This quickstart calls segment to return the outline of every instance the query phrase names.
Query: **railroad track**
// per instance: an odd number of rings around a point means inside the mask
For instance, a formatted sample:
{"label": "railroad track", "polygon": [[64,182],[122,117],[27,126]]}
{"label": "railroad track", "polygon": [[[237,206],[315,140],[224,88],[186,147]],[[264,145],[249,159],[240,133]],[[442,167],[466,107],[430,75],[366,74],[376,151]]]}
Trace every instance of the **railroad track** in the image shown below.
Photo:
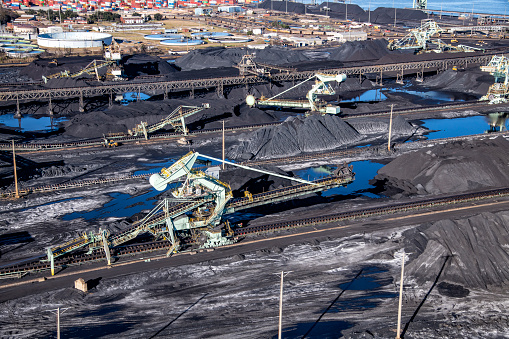
{"label": "railroad track", "polygon": [[[323,160],[351,156],[358,156],[367,153],[378,151],[379,146],[367,146],[348,149],[327,152],[301,155],[287,157],[240,162],[241,165],[253,166],[254,165],[281,164],[287,164],[311,161]],[[56,191],[96,185],[101,184],[108,184],[131,180],[146,179],[156,172],[136,175],[128,175],[94,179],[74,181],[58,184],[29,187],[20,189],[18,194],[22,196],[35,193],[47,193]],[[414,141],[412,144],[416,144],[420,147],[448,142],[461,141],[467,139],[483,139],[489,137],[509,135],[509,131],[497,132],[489,134],[476,134],[472,135],[455,137],[427,140]],[[0,199],[9,199],[15,197],[15,191],[0,192]],[[393,148],[398,149],[398,143]]]}
{"label": "railroad track", "polygon": [[[104,138],[96,138],[98,139],[61,143],[14,143],[15,150],[19,152],[60,150],[104,146],[105,144]],[[456,102],[437,105],[423,106],[419,107],[394,109],[392,113],[402,115],[433,111],[483,106],[488,105],[484,102],[474,101],[467,101],[465,102]],[[159,142],[162,140],[180,138],[184,135],[177,133],[162,133],[153,135],[148,140],[140,136],[135,137],[124,134],[117,134],[106,137],[112,139],[120,143],[140,142],[145,143]],[[256,124],[232,127],[226,127],[225,132],[231,133],[260,128],[281,125],[283,122],[271,122],[273,123]],[[342,119],[348,119],[377,116],[389,115],[391,111],[377,111],[373,112],[368,112],[344,115]],[[222,128],[214,128],[194,131],[187,134],[191,137],[199,135],[210,134],[222,132]],[[12,143],[0,143],[0,150],[8,151],[12,151]]]}
{"label": "railroad track", "polygon": [[[234,229],[234,237],[240,237],[277,231],[281,230],[315,225],[335,223],[341,221],[360,219],[378,216],[400,213],[469,202],[509,196],[509,188],[504,188],[484,191],[423,200],[418,201],[364,209],[355,211],[344,212],[317,217],[308,218],[257,226],[252,226]],[[0,268],[0,278],[4,278],[21,277],[29,273],[45,271],[50,269],[50,264],[46,262],[34,261],[16,265]],[[146,243],[127,246],[116,248],[114,256],[118,257],[161,250],[168,249],[170,244],[166,241],[155,241]],[[89,254],[82,254],[59,258],[55,262],[55,267],[60,268],[79,265],[90,262],[97,261],[102,261],[106,259],[105,253],[99,250]],[[191,241],[186,244],[193,244]],[[39,259],[45,258],[42,255]]]}

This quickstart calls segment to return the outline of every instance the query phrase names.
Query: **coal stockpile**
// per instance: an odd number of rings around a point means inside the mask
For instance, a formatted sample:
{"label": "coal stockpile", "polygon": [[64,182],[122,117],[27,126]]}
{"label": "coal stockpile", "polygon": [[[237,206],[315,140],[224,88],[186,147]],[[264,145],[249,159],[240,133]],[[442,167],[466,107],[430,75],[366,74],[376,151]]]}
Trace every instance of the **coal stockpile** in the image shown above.
{"label": "coal stockpile", "polygon": [[[105,134],[112,133],[124,133],[133,128],[142,121],[151,124],[157,123],[166,117],[180,105],[201,106],[204,102],[210,104],[210,108],[202,111],[186,119],[186,123],[191,131],[207,128],[218,128],[223,125],[219,122],[223,119],[228,119],[228,127],[273,122],[278,117],[255,108],[251,108],[242,103],[243,99],[224,99],[208,97],[204,98],[133,102],[126,106],[116,105],[104,111],[95,111],[75,116],[65,123],[65,135],[81,138],[101,137]],[[172,129],[169,124],[166,129]]]}
{"label": "coal stockpile", "polygon": [[379,170],[377,175],[372,182],[384,186],[388,195],[407,194],[451,194],[463,192],[509,186],[509,173],[506,167],[509,162],[509,142],[501,136],[493,140],[471,141],[458,141],[434,146],[430,149],[425,149],[402,155],[397,158]]}
{"label": "coal stockpile", "polygon": [[505,264],[509,255],[509,228],[507,223],[509,212],[504,211],[496,213],[484,213],[464,219],[454,220],[442,220],[429,224],[425,224],[403,233],[405,244],[405,252],[410,253],[411,262],[405,266],[405,273],[413,277],[419,285],[434,281],[438,277],[439,281],[449,283],[438,290],[441,294],[458,298],[464,297],[469,294],[469,289],[486,289],[494,291],[498,291],[506,289],[509,283],[509,266]]}
{"label": "coal stockpile", "polygon": [[272,1],[268,0],[261,3],[257,6],[260,8],[271,10],[286,12],[290,12],[300,14],[305,14],[305,9],[304,4],[295,2],[277,1]]}
{"label": "coal stockpile", "polygon": [[324,2],[317,6],[309,5],[305,9],[303,4],[280,1],[265,1],[259,5],[259,8],[284,12],[293,12],[299,14],[310,13],[308,14],[327,15],[333,18],[342,19],[346,19],[364,22],[370,22],[374,24],[393,24],[396,16],[397,22],[404,22],[408,21],[419,22],[420,20],[427,19],[427,14],[420,10],[408,9],[379,7],[370,13],[363,10],[360,6],[353,4],[348,4],[328,2]]}
{"label": "coal stockpile", "polygon": [[378,39],[376,40],[347,42],[336,48],[330,50],[330,55],[328,59],[346,62],[373,60],[377,60],[391,52],[387,48],[388,42],[384,39]]}
{"label": "coal stockpile", "polygon": [[86,56],[82,57],[69,57],[54,59],[39,59],[34,61],[29,65],[20,70],[20,76],[27,76],[34,80],[41,80],[43,76],[47,76],[63,72],[75,73],[80,71],[87,65],[97,59],[102,59],[95,56]]}
{"label": "coal stockpile", "polygon": [[158,57],[144,54],[140,55],[135,55],[127,56],[123,58],[122,63],[124,68],[124,72],[127,77],[133,77],[147,75],[165,75],[170,73],[179,72],[175,67],[164,60]]}
{"label": "coal stockpile", "polygon": [[295,155],[304,152],[310,152],[331,149],[359,141],[363,138],[356,130],[345,122],[339,117],[327,115],[324,116],[314,115],[309,117],[289,117],[282,125],[275,127],[268,127],[260,129],[248,135],[246,139],[229,149],[228,154],[229,158],[246,160],[254,158],[260,159]]}
{"label": "coal stockpile", "polygon": [[428,18],[427,14],[423,11],[411,9],[393,8],[379,7],[370,13],[366,12],[361,21],[368,21],[369,16],[371,23],[378,24],[394,24],[395,17],[397,22],[406,21],[419,21]]}
{"label": "coal stockpile", "polygon": [[[245,197],[243,192],[247,191],[253,194],[262,193],[271,190],[290,186],[295,183],[288,179],[266,174],[264,174],[250,170],[239,168],[235,168],[220,172],[220,179],[228,183],[233,191],[234,197]],[[263,170],[282,175],[291,177],[292,175],[276,167],[272,167],[264,167]]]}
{"label": "coal stockpile", "polygon": [[424,81],[419,85],[422,86],[432,88],[439,88],[442,90],[456,91],[469,93],[481,96],[486,94],[489,88],[494,82],[494,77],[488,73],[476,68],[466,71],[456,71],[449,69],[431,77],[426,77]]}
{"label": "coal stockpile", "polygon": [[[213,47],[203,49],[195,50],[178,59],[174,64],[183,71],[196,70],[210,68],[231,67],[238,64],[241,60],[243,55],[252,53],[253,51],[246,48],[235,48]],[[269,46],[260,50],[256,50],[256,61],[276,65],[288,64],[310,60],[302,51],[296,51],[288,48],[273,46]]]}

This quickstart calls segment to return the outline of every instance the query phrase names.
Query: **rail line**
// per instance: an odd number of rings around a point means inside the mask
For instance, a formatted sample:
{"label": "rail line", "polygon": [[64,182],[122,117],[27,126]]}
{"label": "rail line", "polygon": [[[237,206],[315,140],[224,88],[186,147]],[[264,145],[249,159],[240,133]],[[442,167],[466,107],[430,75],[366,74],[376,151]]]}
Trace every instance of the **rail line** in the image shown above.
{"label": "rail line", "polygon": [[[19,152],[57,150],[90,147],[104,146],[105,142],[103,138],[99,138],[91,140],[83,140],[74,142],[56,143],[14,143],[15,150]],[[465,101],[467,102],[448,103],[437,105],[424,106],[409,108],[404,108],[394,109],[393,113],[401,115],[413,114],[423,112],[473,107],[485,106],[486,102],[472,101]],[[184,137],[178,133],[164,133],[151,135],[148,140],[141,136],[134,137],[127,134],[117,133],[117,134],[106,136],[109,139],[114,139],[120,143],[141,142],[146,143],[157,142],[168,139]],[[271,123],[256,124],[241,126],[229,127],[225,127],[225,132],[235,132],[279,125],[283,122],[273,122]],[[348,119],[387,115],[391,112],[384,110],[380,111],[366,112],[355,114],[348,114],[341,117],[344,119]],[[222,131],[222,128],[215,128],[211,129],[197,130],[188,133],[189,137],[200,135],[218,133]],[[7,151],[12,151],[12,143],[0,143],[0,150]]]}
{"label": "rail line", "polygon": [[[462,194],[410,202],[339,213],[316,217],[288,221],[264,225],[243,227],[234,229],[234,237],[240,237],[265,233],[281,230],[323,224],[328,224],[341,221],[361,219],[366,218],[400,213],[450,205],[497,198],[509,196],[509,187],[506,188],[496,189],[479,192]],[[21,264],[0,268],[0,278],[6,278],[21,277],[29,273],[45,271],[50,269],[50,264],[45,262],[33,261]],[[115,249],[114,257],[118,257],[132,255],[139,253],[149,252],[168,249],[170,242],[164,241],[158,241],[119,247]],[[79,265],[89,262],[105,260],[106,256],[104,252],[97,250],[90,254],[81,254],[58,258],[55,262],[55,267],[60,268]],[[193,244],[191,241],[186,244]],[[40,260],[45,256],[40,256]]]}
{"label": "rail line", "polygon": [[[329,152],[308,154],[268,159],[252,160],[238,163],[246,166],[273,164],[288,164],[309,161],[313,161],[350,156],[358,156],[364,153],[375,152],[379,150],[379,146],[367,146],[348,149],[338,150]],[[19,190],[19,195],[26,195],[36,193],[47,193],[56,191],[81,187],[86,187],[101,184],[107,184],[131,180],[146,179],[156,172],[150,172],[150,173],[134,175],[135,174],[120,176],[67,182],[59,184],[46,185],[23,188]],[[461,141],[467,139],[476,139],[476,140],[498,136],[505,136],[509,135],[509,131],[504,131],[487,134],[478,134],[463,136],[425,140],[418,140],[411,143],[420,147],[448,142]],[[0,193],[0,198],[7,199],[15,196],[15,191],[5,191]],[[399,147],[397,143],[394,147],[396,149]]]}

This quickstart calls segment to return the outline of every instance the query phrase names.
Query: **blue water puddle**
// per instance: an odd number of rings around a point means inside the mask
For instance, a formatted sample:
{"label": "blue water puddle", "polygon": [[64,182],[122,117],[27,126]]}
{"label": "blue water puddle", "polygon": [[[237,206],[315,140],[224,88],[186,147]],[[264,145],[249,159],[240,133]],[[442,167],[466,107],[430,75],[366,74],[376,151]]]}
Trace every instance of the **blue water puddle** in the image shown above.
{"label": "blue water puddle", "polygon": [[148,200],[161,192],[151,188],[150,191],[144,194],[136,196],[132,196],[128,194],[115,192],[108,194],[112,199],[102,207],[88,212],[74,212],[63,216],[62,220],[68,221],[73,219],[82,218],[86,220],[101,219],[112,217],[129,217],[146,209],[152,209],[157,202],[157,200]]}
{"label": "blue water puddle", "polygon": [[356,97],[349,99],[341,100],[340,103],[353,102],[364,102],[379,101],[383,101],[387,99],[387,98],[379,89],[375,89],[373,90],[369,90],[363,93]]}
{"label": "blue water puddle", "polygon": [[464,100],[456,98],[453,94],[441,92],[433,91],[419,91],[409,90],[405,88],[393,88],[388,90],[389,93],[404,93],[416,96],[422,99],[426,99],[428,104],[437,104],[445,102],[458,101],[464,101]]}
{"label": "blue water puddle", "polygon": [[14,118],[14,114],[5,114],[0,116],[0,124],[4,125],[8,127],[18,128],[22,131],[49,131],[56,130],[59,123],[63,122],[67,120],[66,118],[53,118],[46,116],[37,117],[29,115],[23,115],[23,117],[19,119],[18,118]]}
{"label": "blue water puddle", "polygon": [[[376,176],[378,170],[385,165],[367,160],[365,161],[361,161],[351,162],[350,165],[353,165],[353,170],[355,174],[355,180],[346,187],[338,187],[323,192],[321,196],[344,195],[352,194],[364,196],[371,198],[380,198],[381,196],[365,191],[374,187],[368,182]],[[299,177],[306,180],[316,180],[329,175],[337,167],[329,166],[318,166],[295,171],[294,174]]]}
{"label": "blue water puddle", "polygon": [[427,134],[427,139],[434,139],[463,136],[474,134],[480,134],[490,129],[486,116],[472,116],[468,117],[449,119],[429,119],[423,120],[423,126],[433,131]]}
{"label": "blue water puddle", "polygon": [[[125,106],[129,104],[130,102],[134,102],[137,101],[138,95],[138,93],[136,92],[128,92],[124,93],[122,98],[120,102],[121,102],[121,104]],[[142,100],[147,100],[151,98],[151,96],[144,93],[139,93],[139,100],[144,101]]]}

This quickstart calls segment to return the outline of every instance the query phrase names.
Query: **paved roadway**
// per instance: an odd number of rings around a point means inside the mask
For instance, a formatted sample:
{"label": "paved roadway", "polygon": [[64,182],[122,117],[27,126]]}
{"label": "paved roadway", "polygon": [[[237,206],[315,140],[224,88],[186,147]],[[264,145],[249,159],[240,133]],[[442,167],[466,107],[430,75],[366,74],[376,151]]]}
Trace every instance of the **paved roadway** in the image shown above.
{"label": "paved roadway", "polygon": [[[192,264],[215,259],[230,257],[238,254],[247,253],[276,246],[283,247],[293,244],[308,241],[317,237],[327,237],[338,238],[385,229],[389,229],[453,218],[463,218],[483,212],[496,212],[509,209],[509,198],[498,198],[496,199],[472,202],[466,204],[446,206],[427,210],[423,210],[418,213],[413,212],[382,217],[344,225],[338,223],[299,229],[293,234],[287,234],[274,237],[254,240],[246,240],[240,243],[220,248],[210,252],[201,252],[194,255],[182,253],[169,258],[162,256],[153,256],[148,262],[143,259],[136,259],[131,261],[123,260],[109,268],[103,263],[88,264],[83,266],[69,268],[52,277],[45,273],[47,280],[39,282],[33,277],[27,277],[17,281],[12,280],[2,282],[0,286],[0,302],[49,291],[74,286],[74,281],[82,277],[85,281],[98,278],[105,279],[169,267]],[[145,258],[149,258],[148,254]]]}

